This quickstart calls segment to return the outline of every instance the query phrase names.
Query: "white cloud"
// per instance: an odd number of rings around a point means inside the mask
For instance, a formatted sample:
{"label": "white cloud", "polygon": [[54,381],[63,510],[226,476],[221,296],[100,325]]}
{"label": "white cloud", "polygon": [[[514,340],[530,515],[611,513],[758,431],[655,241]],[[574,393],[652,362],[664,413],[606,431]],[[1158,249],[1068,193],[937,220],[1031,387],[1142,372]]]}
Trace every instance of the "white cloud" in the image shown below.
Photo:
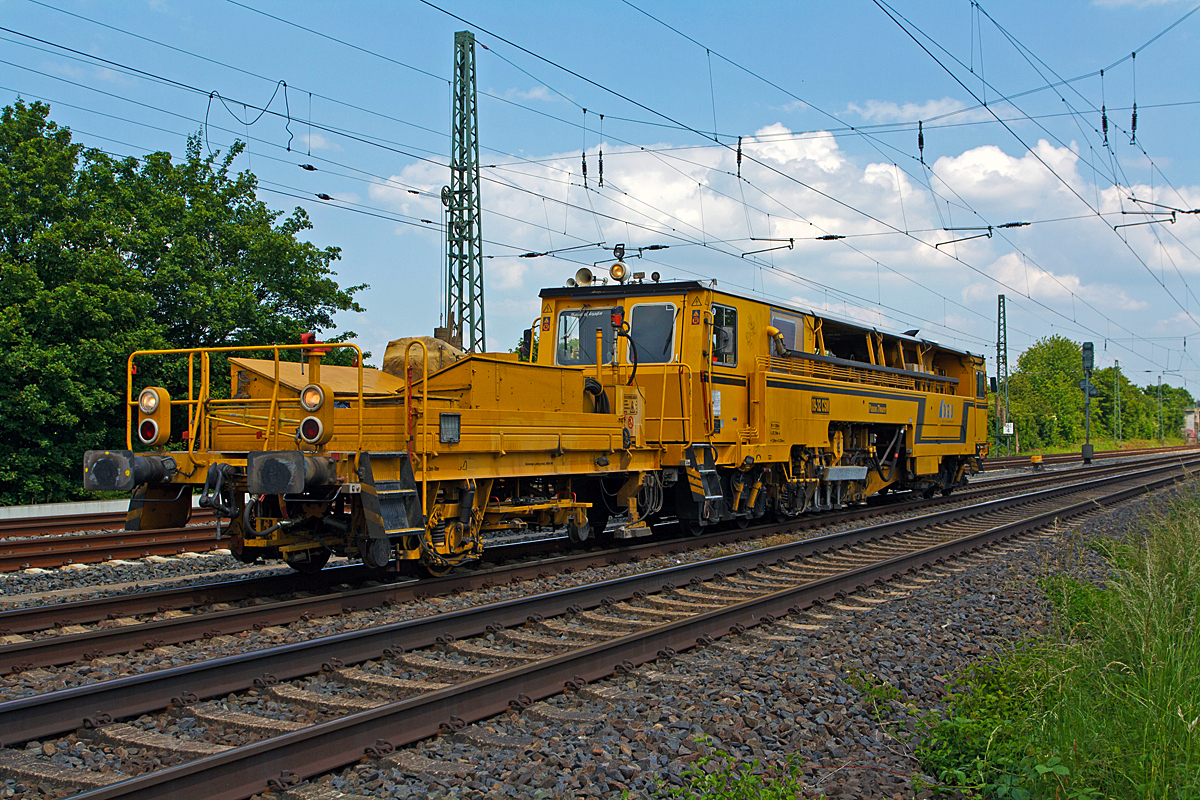
{"label": "white cloud", "polygon": [[909,103],[899,104],[891,101],[869,100],[861,105],[854,103],[849,103],[844,114],[855,114],[866,120],[879,123],[924,120],[965,109],[965,104],[958,100],[950,97],[945,97],[939,100],[929,100],[923,103]]}
{"label": "white cloud", "polygon": [[313,133],[301,133],[296,137],[302,144],[292,149],[297,149],[301,146],[305,147],[310,150],[325,150],[335,152],[343,152],[342,146],[319,133]]}
{"label": "white cloud", "polygon": [[[1175,307],[1120,240],[1097,218],[994,231],[994,235],[935,250],[931,244],[970,234],[946,232],[941,228],[1086,215],[1088,209],[1030,152],[1009,153],[989,144],[941,157],[934,166],[933,187],[953,201],[951,209],[931,196],[919,171],[910,176],[892,162],[855,161],[831,134],[797,136],[781,123],[763,127],[743,142],[742,182],[737,181],[734,152],[715,148],[689,151],[685,159],[652,152],[658,143],[634,151],[605,144],[605,188],[596,187],[595,149],[589,150],[589,191],[581,186],[578,151],[529,155],[539,163],[518,163],[501,174],[530,191],[522,192],[483,172],[484,239],[511,244],[520,251],[485,243],[485,264],[489,335],[507,349],[536,312],[535,294],[544,286],[559,286],[582,265],[606,268],[612,252],[594,248],[527,260],[513,257],[517,252],[550,250],[596,242],[670,246],[629,262],[633,271],[660,271],[666,279],[717,278],[721,288],[744,293],[751,291],[888,330],[921,329],[923,336],[980,353],[995,336],[995,296],[1003,292],[1013,299],[1013,346],[1023,341],[1017,327],[1039,337],[1058,324],[1064,334],[1080,338],[1083,324],[1102,331],[1107,324],[1087,303],[1120,325],[1148,332]],[[1081,176],[1076,152],[1039,141],[1036,154],[1106,213],[1129,207],[1128,194],[1183,208],[1200,207],[1200,187],[1180,187],[1182,199],[1161,185],[1098,189]],[[1124,230],[1135,250],[1159,272],[1160,251],[1173,294],[1185,296],[1167,256],[1172,257],[1200,293],[1200,263],[1185,248],[1200,252],[1200,228],[1190,216],[1169,228],[1183,243],[1164,235],[1160,246],[1152,225]],[[394,181],[426,191],[416,196],[400,185],[371,186],[369,202],[414,216],[440,220],[444,167],[413,163],[394,176]],[[816,283],[863,298],[844,303],[835,290],[825,295]],[[1025,293],[1062,314],[1062,318],[1021,298]],[[816,241],[826,232],[851,237],[843,241]],[[784,244],[749,239],[795,238],[793,249]],[[1021,304],[1037,311],[1037,319],[1020,318]],[[418,233],[432,245],[436,232]],[[741,253],[783,247],[743,258]],[[970,270],[972,264],[999,284]],[[915,231],[911,237],[886,228]]]}

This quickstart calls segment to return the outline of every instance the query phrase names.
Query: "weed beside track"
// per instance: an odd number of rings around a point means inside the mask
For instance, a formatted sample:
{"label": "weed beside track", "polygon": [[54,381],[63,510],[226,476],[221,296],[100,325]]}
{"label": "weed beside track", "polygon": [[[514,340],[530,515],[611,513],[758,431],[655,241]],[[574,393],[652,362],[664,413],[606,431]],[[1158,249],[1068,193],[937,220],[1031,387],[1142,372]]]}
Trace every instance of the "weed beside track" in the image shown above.
{"label": "weed beside track", "polygon": [[1055,612],[1057,629],[996,659],[973,665],[956,679],[945,715],[927,720],[920,755],[925,769],[946,787],[989,798],[1200,798],[1200,490],[1189,485],[1118,538],[1098,537],[1083,543],[1068,537],[1062,544],[1060,561],[1040,582]]}

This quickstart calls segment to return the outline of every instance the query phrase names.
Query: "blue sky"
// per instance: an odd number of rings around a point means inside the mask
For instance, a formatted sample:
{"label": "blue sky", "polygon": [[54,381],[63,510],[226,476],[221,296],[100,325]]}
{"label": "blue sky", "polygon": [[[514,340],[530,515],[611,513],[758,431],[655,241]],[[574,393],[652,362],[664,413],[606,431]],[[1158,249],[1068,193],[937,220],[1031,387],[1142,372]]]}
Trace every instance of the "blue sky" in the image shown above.
{"label": "blue sky", "polygon": [[[344,284],[368,283],[363,314],[338,318],[379,361],[388,339],[433,331],[442,303],[441,186],[448,182],[449,102],[454,31],[476,32],[489,347],[508,350],[537,313],[536,292],[612,255],[593,246],[532,259],[519,254],[586,245],[667,246],[629,264],[671,278],[715,278],[720,286],[924,336],[994,357],[996,294],[1008,297],[1010,359],[1036,339],[1053,333],[1095,342],[1100,367],[1118,359],[1137,383],[1200,381],[1200,215],[1113,231],[1113,226],[1152,219],[1130,196],[1186,211],[1200,207],[1200,12],[1150,42],[1197,6],[1187,2],[905,2],[739,3],[600,0],[596,2],[305,2],[1,0],[0,95],[50,101],[54,120],[73,129],[78,141],[123,155],[165,150],[178,154],[208,117],[207,146],[223,149],[237,136],[250,143],[237,165],[259,175],[262,199],[280,210],[302,205],[313,219],[312,242],[343,248],[336,267]],[[777,244],[751,238],[795,239],[793,248],[745,255]],[[1100,134],[1102,104],[1109,114],[1108,147]],[[1129,144],[1133,101],[1138,107],[1136,144]],[[917,121],[924,126],[924,165],[918,147]],[[736,144],[741,136],[744,162],[737,177]],[[606,185],[597,184],[602,149]],[[183,88],[120,67],[188,85]]]}

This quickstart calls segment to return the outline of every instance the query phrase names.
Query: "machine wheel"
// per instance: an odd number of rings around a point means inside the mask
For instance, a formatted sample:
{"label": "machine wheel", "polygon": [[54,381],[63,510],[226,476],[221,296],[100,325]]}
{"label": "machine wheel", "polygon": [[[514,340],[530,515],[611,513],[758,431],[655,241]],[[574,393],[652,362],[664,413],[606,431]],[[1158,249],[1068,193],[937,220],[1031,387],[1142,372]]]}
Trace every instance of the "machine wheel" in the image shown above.
{"label": "machine wheel", "polygon": [[581,544],[591,538],[593,533],[590,521],[581,526],[577,525],[573,520],[567,523],[567,531],[568,537],[573,544]]}
{"label": "machine wheel", "polygon": [[332,553],[327,549],[309,551],[308,557],[303,560],[294,557],[285,560],[289,567],[303,574],[314,574],[320,571],[327,563]]}
{"label": "machine wheel", "polygon": [[705,529],[700,520],[686,519],[679,519],[679,526],[682,533],[686,535],[697,536],[703,534]]}
{"label": "machine wheel", "polygon": [[442,577],[450,573],[453,569],[453,565],[441,566],[436,566],[426,563],[422,565],[428,573],[433,577]]}
{"label": "machine wheel", "polygon": [[744,529],[748,527],[750,523],[750,519],[748,515],[742,515],[735,517],[735,525],[740,529]]}

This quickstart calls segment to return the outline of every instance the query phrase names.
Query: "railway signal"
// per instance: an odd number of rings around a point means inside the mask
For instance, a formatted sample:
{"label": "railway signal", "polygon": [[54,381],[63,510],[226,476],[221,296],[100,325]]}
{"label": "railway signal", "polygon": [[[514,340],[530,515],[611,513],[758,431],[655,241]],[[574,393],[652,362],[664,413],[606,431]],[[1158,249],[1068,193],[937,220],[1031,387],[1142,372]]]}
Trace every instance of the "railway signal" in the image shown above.
{"label": "railway signal", "polygon": [[1077,384],[1084,393],[1085,407],[1085,443],[1082,449],[1082,457],[1084,465],[1090,465],[1093,457],[1093,447],[1090,443],[1090,408],[1091,398],[1098,396],[1099,392],[1090,380],[1094,367],[1094,342],[1084,342],[1082,346],[1082,364],[1084,372],[1084,378]]}

